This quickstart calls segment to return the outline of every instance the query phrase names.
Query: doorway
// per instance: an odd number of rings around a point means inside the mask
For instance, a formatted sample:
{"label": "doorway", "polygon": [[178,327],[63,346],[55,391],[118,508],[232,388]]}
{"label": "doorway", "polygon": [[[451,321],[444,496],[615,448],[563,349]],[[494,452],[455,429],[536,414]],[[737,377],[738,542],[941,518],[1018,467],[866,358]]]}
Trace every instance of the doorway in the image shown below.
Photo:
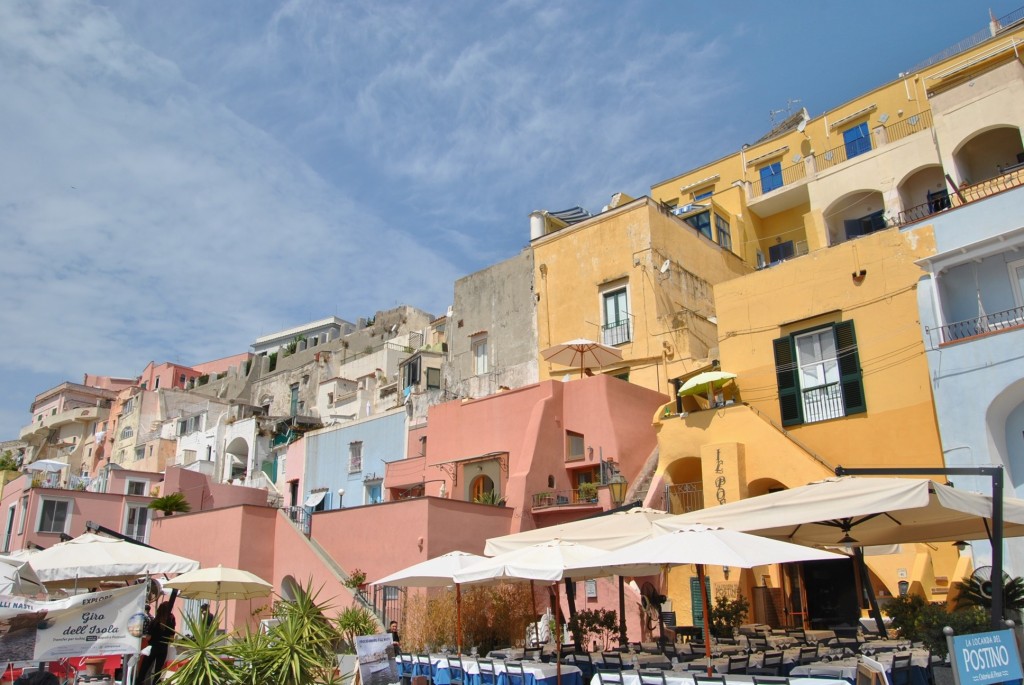
{"label": "doorway", "polygon": [[812,629],[820,629],[840,625],[857,626],[860,618],[860,610],[857,597],[854,573],[855,568],[852,559],[805,562],[802,567],[807,604],[808,619]]}

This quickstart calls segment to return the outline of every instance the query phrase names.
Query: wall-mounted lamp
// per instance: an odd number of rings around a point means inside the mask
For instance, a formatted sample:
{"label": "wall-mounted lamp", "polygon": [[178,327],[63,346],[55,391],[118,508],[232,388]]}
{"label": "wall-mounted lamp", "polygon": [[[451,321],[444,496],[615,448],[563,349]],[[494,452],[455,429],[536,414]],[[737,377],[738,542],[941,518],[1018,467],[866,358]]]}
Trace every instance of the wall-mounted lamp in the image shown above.
{"label": "wall-mounted lamp", "polygon": [[727,582],[728,581],[730,576],[731,570],[729,566],[723,566],[723,572],[724,578]]}
{"label": "wall-mounted lamp", "polygon": [[967,548],[969,544],[965,541],[961,540],[958,540],[952,543],[955,548],[960,552],[962,552]]}
{"label": "wall-mounted lamp", "polygon": [[610,496],[613,503],[617,506],[621,505],[624,501],[626,494],[628,483],[626,478],[621,474],[616,474],[609,480],[608,487]]}
{"label": "wall-mounted lamp", "polygon": [[863,280],[866,276],[867,271],[864,269],[860,269],[862,270],[852,272],[852,276],[853,280],[859,282]]}

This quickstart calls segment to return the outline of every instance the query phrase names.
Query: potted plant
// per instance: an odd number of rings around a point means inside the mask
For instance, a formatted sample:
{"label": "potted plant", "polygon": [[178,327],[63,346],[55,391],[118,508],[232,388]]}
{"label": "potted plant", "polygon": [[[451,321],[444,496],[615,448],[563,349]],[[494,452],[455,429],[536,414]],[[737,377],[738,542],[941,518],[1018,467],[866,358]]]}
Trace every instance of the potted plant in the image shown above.
{"label": "potted plant", "polygon": [[590,482],[584,482],[579,484],[578,489],[578,496],[580,501],[585,502],[593,502],[597,501],[597,495],[598,487],[596,483]]}
{"label": "potted plant", "polygon": [[735,599],[730,599],[726,594],[719,594],[709,613],[710,632],[716,637],[723,638],[731,638],[734,634],[745,621],[750,607],[748,600],[742,595],[737,595]]}
{"label": "potted plant", "polygon": [[148,508],[164,513],[166,517],[176,513],[186,513],[191,510],[191,506],[182,492],[176,492],[155,499],[149,503]]}
{"label": "potted plant", "polygon": [[361,590],[365,585],[367,577],[366,573],[357,567],[351,573],[348,578],[344,582],[345,586],[353,590]]}

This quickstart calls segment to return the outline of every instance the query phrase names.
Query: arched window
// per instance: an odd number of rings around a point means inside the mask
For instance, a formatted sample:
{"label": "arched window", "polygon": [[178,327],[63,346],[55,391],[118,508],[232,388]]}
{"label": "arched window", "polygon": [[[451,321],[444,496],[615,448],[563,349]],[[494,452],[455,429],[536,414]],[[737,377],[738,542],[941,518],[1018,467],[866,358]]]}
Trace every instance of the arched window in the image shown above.
{"label": "arched window", "polygon": [[478,501],[494,491],[494,484],[492,479],[486,475],[479,475],[472,481],[471,488],[471,497],[473,501]]}

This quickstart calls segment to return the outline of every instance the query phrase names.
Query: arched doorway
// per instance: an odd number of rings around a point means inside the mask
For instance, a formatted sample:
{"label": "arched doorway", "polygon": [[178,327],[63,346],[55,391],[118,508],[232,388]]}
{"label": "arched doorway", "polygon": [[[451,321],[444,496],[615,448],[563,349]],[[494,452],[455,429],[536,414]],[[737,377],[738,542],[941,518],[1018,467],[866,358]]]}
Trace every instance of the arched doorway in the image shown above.
{"label": "arched doorway", "polygon": [[825,213],[830,245],[835,245],[860,236],[869,234],[887,227],[885,212],[886,209],[881,191],[864,189],[844,195],[831,204]]}
{"label": "arched doorway", "polygon": [[748,497],[754,497],[778,491],[788,489],[785,485],[775,479],[769,478],[761,478],[750,482],[747,487]]}
{"label": "arched doorway", "polygon": [[948,209],[950,205],[949,192],[942,167],[938,165],[931,165],[919,169],[907,175],[898,186],[898,191],[902,208],[899,217],[900,224],[908,223],[922,219],[944,209]]}
{"label": "arched doorway", "polygon": [[240,437],[235,437],[228,445],[225,450],[228,460],[227,470],[229,480],[239,479],[244,480],[247,476],[248,470],[249,446],[246,440]]}
{"label": "arched doorway", "polygon": [[970,185],[982,182],[1002,175],[1005,169],[1024,162],[1024,149],[1019,128],[1012,126],[1000,126],[977,133],[957,147],[953,155],[959,182]]}
{"label": "arched doorway", "polygon": [[690,512],[703,508],[703,486],[701,461],[699,457],[685,457],[672,461],[665,470],[666,486],[664,508],[670,513],[677,514]]}
{"label": "arched doorway", "polygon": [[471,501],[476,502],[488,502],[494,495],[494,482],[487,474],[482,474],[475,477],[471,483],[470,490]]}

